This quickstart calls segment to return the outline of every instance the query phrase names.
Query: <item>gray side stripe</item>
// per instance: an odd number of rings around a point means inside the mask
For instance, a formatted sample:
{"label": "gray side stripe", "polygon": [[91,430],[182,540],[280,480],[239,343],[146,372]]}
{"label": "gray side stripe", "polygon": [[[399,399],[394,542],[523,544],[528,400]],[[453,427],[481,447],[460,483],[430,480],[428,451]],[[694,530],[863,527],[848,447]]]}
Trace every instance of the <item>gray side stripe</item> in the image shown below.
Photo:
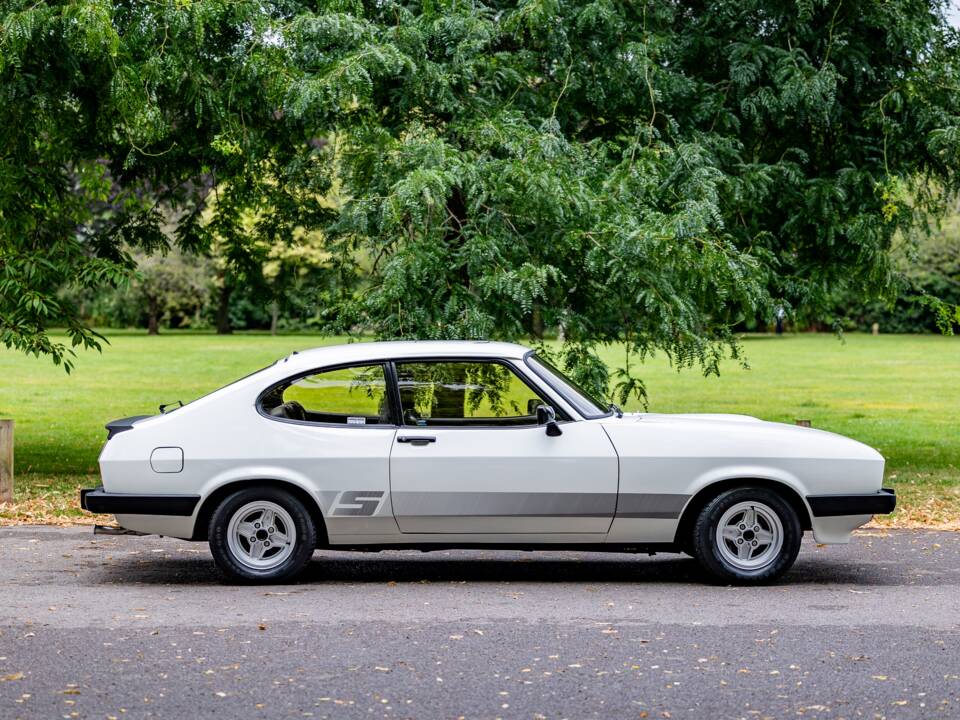
{"label": "gray side stripe", "polygon": [[690,496],[682,494],[624,493],[619,496],[617,507],[616,517],[623,518],[674,519],[678,518]]}
{"label": "gray side stripe", "polygon": [[468,492],[395,492],[393,496],[394,511],[397,516],[406,517],[555,517],[560,516],[583,517],[613,517],[616,501],[616,493],[529,493],[495,492],[480,493]]}
{"label": "gray side stripe", "polygon": [[463,492],[394,492],[393,497],[394,512],[399,517],[612,517],[616,508],[616,517],[626,518],[677,519],[690,496],[677,494],[621,494],[618,501],[616,493],[549,493],[493,492],[485,493]]}

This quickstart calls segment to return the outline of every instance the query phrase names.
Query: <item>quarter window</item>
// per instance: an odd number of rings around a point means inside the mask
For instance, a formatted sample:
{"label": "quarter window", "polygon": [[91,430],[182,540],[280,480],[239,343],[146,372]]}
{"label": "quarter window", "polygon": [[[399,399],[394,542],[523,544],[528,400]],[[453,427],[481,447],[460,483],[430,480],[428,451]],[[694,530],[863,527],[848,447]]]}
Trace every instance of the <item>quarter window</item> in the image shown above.
{"label": "quarter window", "polygon": [[311,422],[353,425],[373,425],[392,424],[392,420],[383,365],[370,365],[327,370],[301,377],[271,391],[262,401],[263,410],[273,417]]}
{"label": "quarter window", "polygon": [[536,425],[536,407],[545,401],[511,369],[505,365],[493,362],[461,361],[443,362],[406,362],[397,364],[398,383],[404,424],[416,426],[495,426]]}

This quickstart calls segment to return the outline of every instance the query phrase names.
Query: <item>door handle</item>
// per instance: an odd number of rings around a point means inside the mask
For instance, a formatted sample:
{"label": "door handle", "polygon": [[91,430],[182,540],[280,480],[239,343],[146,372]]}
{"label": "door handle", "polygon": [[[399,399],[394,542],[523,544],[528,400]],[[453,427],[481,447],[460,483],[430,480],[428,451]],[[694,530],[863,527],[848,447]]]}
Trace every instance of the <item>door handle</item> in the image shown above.
{"label": "door handle", "polygon": [[397,436],[397,442],[402,443],[409,443],[416,446],[424,445],[436,442],[436,437],[432,436]]}

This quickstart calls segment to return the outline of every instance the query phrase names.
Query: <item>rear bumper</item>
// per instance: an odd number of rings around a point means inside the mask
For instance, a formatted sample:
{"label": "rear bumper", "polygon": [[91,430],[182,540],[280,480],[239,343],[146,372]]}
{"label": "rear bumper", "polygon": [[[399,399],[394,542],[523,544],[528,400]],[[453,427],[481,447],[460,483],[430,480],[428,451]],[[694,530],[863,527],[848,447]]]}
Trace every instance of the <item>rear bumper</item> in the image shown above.
{"label": "rear bumper", "polygon": [[848,495],[826,495],[808,496],[807,499],[814,517],[828,517],[887,514],[893,512],[896,506],[896,498],[895,491],[891,488],[884,488],[875,493]]}
{"label": "rear bumper", "polygon": [[80,490],[80,507],[89,512],[119,515],[148,515],[188,517],[192,515],[200,499],[200,495],[149,495],[107,492],[101,487]]}

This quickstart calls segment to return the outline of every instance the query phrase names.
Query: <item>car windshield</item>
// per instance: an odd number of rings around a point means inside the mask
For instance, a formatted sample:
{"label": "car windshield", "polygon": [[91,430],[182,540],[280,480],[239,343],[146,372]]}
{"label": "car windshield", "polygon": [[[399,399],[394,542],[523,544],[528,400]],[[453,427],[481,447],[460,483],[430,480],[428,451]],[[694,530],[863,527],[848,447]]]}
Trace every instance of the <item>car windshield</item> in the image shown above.
{"label": "car windshield", "polygon": [[536,355],[530,355],[525,358],[527,363],[536,374],[573,406],[584,418],[594,418],[610,414],[610,410],[592,396],[575,382],[546,360]]}

